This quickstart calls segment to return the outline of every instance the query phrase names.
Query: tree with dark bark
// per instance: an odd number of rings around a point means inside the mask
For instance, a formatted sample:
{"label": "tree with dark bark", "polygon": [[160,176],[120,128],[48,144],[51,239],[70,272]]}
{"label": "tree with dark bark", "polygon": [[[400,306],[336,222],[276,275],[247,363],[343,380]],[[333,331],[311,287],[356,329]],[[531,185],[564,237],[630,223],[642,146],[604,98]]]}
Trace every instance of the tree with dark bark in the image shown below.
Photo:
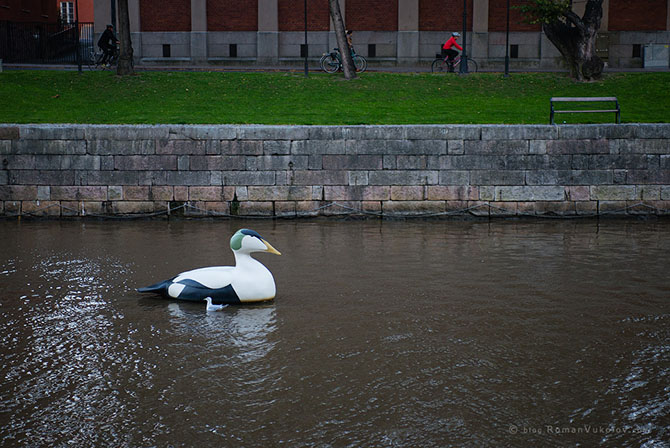
{"label": "tree with dark bark", "polygon": [[130,33],[130,29],[128,5],[128,0],[118,0],[119,26],[120,48],[120,52],[117,67],[117,75],[121,76],[134,74],[133,57],[133,51]]}
{"label": "tree with dark bark", "polygon": [[602,75],[604,63],[596,54],[596,37],[601,24],[603,12],[602,6],[603,0],[587,0],[584,15],[580,18],[572,9],[572,0],[530,0],[527,4],[519,8],[526,14],[529,23],[541,23],[543,32],[560,52],[574,79],[584,81],[599,79]]}
{"label": "tree with dark bark", "polygon": [[354,66],[353,60],[346,36],[346,31],[340,10],[339,1],[337,0],[329,0],[329,5],[330,15],[333,21],[337,42],[342,60],[342,65],[345,79],[349,80],[356,78],[356,72]]}

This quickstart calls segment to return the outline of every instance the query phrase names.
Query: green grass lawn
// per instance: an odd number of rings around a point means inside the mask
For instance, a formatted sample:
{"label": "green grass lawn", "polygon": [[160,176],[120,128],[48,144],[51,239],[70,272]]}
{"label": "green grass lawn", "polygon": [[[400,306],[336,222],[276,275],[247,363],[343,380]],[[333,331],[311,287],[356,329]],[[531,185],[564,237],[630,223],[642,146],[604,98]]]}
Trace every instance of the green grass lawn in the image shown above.
{"label": "green grass lawn", "polygon": [[[0,123],[83,123],[138,124],[174,123],[197,124],[385,124],[504,123],[509,124],[548,123],[550,96],[617,96],[621,105],[623,122],[670,122],[670,72],[608,74],[601,82],[576,83],[563,73],[515,73],[506,79],[501,74],[481,73],[462,76],[451,74],[363,73],[358,79],[347,82],[341,76],[314,72],[306,79],[302,73],[252,72],[141,72],[135,76],[121,78],[110,72],[6,71],[0,74]],[[613,122],[613,114],[565,114],[557,117],[568,122]]]}

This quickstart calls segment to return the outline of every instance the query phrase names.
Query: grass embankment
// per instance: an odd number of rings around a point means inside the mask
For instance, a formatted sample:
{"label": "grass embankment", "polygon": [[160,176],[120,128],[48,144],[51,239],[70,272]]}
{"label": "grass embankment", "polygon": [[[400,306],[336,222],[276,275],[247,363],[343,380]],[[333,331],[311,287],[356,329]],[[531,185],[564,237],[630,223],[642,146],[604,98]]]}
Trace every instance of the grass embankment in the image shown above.
{"label": "grass embankment", "polygon": [[[302,73],[178,72],[142,72],[135,76],[121,78],[110,72],[6,71],[0,74],[0,123],[88,123],[133,124],[177,123],[200,124],[366,124],[495,123],[518,124],[548,122],[549,98],[553,96],[617,96],[622,106],[622,122],[670,122],[670,73],[625,73],[609,74],[600,82],[576,83],[562,73],[524,73],[505,78],[501,74],[481,73],[467,76],[393,73],[366,73],[348,83],[340,76],[314,72],[306,79]],[[557,117],[568,122],[613,122],[613,114],[565,114]]]}

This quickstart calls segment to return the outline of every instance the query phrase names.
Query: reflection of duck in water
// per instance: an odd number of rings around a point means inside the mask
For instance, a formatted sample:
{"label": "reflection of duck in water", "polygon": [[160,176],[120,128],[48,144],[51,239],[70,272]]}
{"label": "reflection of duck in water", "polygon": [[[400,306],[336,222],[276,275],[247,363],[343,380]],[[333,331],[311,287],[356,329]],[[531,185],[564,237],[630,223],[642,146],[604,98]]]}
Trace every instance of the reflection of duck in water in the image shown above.
{"label": "reflection of duck in water", "polygon": [[211,297],[214,304],[230,304],[258,302],[274,299],[276,292],[274,279],[271,273],[263,264],[252,258],[250,254],[254,252],[267,252],[282,255],[253,230],[241,229],[236,232],[231,239],[230,244],[235,257],[236,266],[220,266],[200,268],[182,273],[171,279],[138,289],[142,293],[157,293],[170,298],[192,301],[203,301],[207,297]]}

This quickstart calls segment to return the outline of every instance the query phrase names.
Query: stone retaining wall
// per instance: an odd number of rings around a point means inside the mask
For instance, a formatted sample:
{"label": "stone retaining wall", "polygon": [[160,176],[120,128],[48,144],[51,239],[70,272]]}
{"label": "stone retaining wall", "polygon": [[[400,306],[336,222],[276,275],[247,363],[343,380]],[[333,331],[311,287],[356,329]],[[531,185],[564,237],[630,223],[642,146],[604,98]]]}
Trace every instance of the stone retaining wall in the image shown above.
{"label": "stone retaining wall", "polygon": [[290,217],[363,213],[388,216],[453,215],[499,216],[534,215],[670,214],[670,124],[629,124],[625,125],[430,125],[408,126],[263,126],[229,125],[207,126],[168,125],[146,126],[66,125],[0,125],[0,216],[34,215],[43,216],[136,215],[178,213],[192,216],[229,215]]}

